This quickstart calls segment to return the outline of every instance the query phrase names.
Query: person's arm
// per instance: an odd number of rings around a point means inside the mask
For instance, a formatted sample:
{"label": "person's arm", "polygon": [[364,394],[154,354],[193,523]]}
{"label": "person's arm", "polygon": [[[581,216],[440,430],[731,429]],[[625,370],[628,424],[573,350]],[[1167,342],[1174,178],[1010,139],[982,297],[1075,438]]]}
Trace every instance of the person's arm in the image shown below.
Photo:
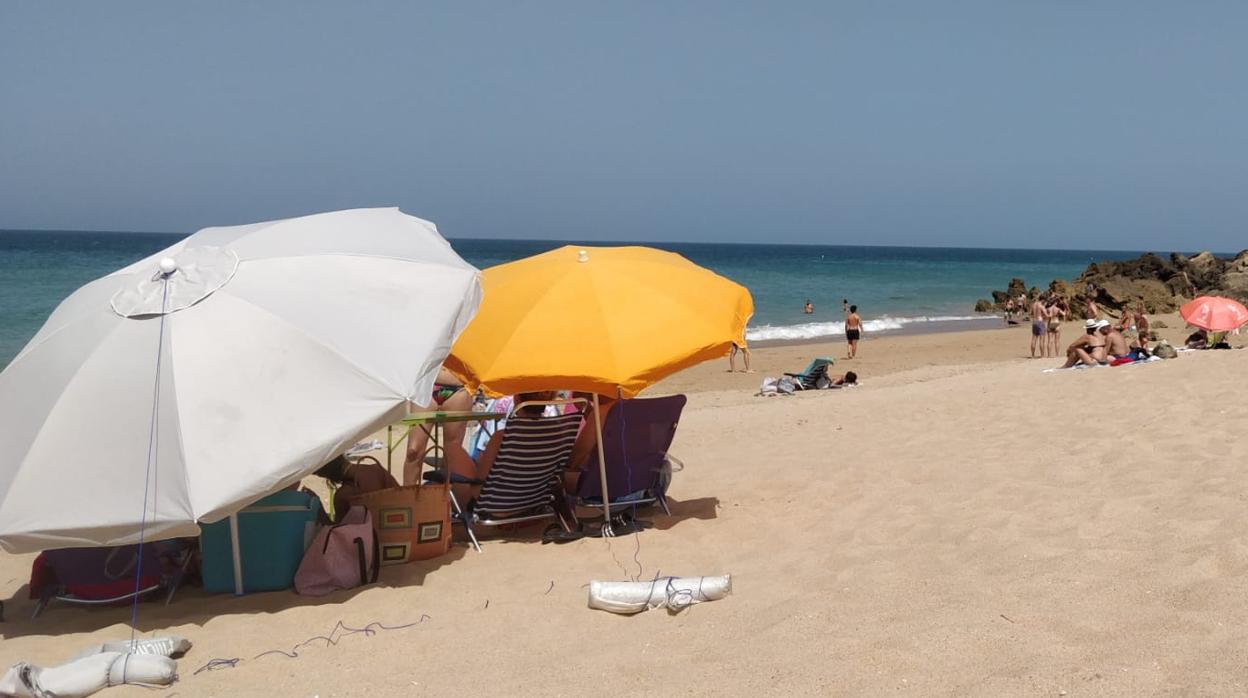
{"label": "person's arm", "polygon": [[[596,417],[592,403],[587,406],[584,418],[584,424],[577,437],[570,456],[567,470],[583,470],[587,465],[597,446],[597,431],[590,420]],[[609,413],[615,401],[600,396],[599,401],[602,417],[599,424],[605,427],[605,418]]]}

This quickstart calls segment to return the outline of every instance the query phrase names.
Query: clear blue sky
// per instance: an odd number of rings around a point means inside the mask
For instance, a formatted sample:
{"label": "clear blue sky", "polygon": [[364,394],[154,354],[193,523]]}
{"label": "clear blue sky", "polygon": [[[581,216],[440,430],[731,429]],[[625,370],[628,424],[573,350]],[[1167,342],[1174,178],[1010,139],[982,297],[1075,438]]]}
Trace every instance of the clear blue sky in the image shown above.
{"label": "clear blue sky", "polygon": [[448,236],[1154,249],[1248,247],[1248,2],[1111,2],[703,2],[39,2],[0,2],[0,228],[179,231],[358,206],[391,205],[436,221]]}

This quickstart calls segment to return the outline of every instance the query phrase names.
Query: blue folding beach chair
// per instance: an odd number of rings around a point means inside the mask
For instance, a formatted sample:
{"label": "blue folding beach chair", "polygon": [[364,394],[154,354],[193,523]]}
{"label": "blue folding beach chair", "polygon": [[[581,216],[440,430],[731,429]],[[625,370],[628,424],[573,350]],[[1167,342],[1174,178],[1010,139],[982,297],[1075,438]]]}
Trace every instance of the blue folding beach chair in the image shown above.
{"label": "blue folding beach chair", "polygon": [[795,379],[798,387],[803,390],[818,389],[830,385],[827,374],[829,369],[834,363],[834,359],[829,357],[820,357],[812,360],[802,373],[785,373],[785,375]]}
{"label": "blue folding beach chair", "polygon": [[[613,515],[618,512],[657,504],[670,516],[666,495],[675,460],[668,453],[683,409],[687,401],[683,394],[656,398],[639,398],[620,401],[608,412],[602,432],[602,446],[606,464],[607,488],[611,498],[609,510]],[[597,451],[595,449],[577,484],[576,503],[581,506],[597,508],[602,506],[602,483]]]}

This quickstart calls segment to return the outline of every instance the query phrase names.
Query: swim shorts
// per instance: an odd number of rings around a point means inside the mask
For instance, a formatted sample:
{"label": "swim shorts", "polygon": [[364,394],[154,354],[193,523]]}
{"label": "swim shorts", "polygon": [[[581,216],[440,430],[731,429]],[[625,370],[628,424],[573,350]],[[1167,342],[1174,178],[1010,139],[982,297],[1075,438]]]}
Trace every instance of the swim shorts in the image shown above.
{"label": "swim shorts", "polygon": [[860,330],[856,329],[846,329],[846,335],[847,341],[858,341],[860,338]]}
{"label": "swim shorts", "polygon": [[1032,322],[1032,332],[1033,336],[1042,336],[1047,332],[1046,322],[1037,320]]}

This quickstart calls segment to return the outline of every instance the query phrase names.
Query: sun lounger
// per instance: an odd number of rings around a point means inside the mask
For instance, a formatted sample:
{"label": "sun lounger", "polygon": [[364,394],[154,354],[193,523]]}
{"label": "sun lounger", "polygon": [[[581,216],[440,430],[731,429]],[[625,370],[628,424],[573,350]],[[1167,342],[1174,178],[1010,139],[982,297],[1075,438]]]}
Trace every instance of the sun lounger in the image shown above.
{"label": "sun lounger", "polygon": [[[671,477],[673,459],[668,454],[686,399],[683,394],[658,398],[641,398],[621,401],[608,413],[602,435],[607,477],[608,493],[618,493],[611,498],[609,509],[611,513],[657,504],[670,516],[665,494]],[[577,504],[589,507],[602,507],[602,482],[596,449],[577,483]]]}
{"label": "sun lounger", "polygon": [[[514,414],[509,417],[498,452],[486,478],[482,480],[452,474],[451,481],[455,484],[481,485],[480,495],[462,507],[452,496],[453,520],[464,525],[475,550],[481,551],[474,526],[495,526],[554,518],[568,531],[572,529],[563,495],[562,474],[568,463],[583,416],[580,411],[551,417],[531,418]],[[444,471],[439,470],[424,474],[427,481],[443,481]]]}
{"label": "sun lounger", "polygon": [[[802,373],[785,373],[784,375],[794,378],[799,389],[806,390],[827,387],[829,381],[825,380],[830,366],[834,364],[834,359],[827,357],[820,357],[812,360]],[[824,386],[820,386],[820,381],[824,382]]]}

